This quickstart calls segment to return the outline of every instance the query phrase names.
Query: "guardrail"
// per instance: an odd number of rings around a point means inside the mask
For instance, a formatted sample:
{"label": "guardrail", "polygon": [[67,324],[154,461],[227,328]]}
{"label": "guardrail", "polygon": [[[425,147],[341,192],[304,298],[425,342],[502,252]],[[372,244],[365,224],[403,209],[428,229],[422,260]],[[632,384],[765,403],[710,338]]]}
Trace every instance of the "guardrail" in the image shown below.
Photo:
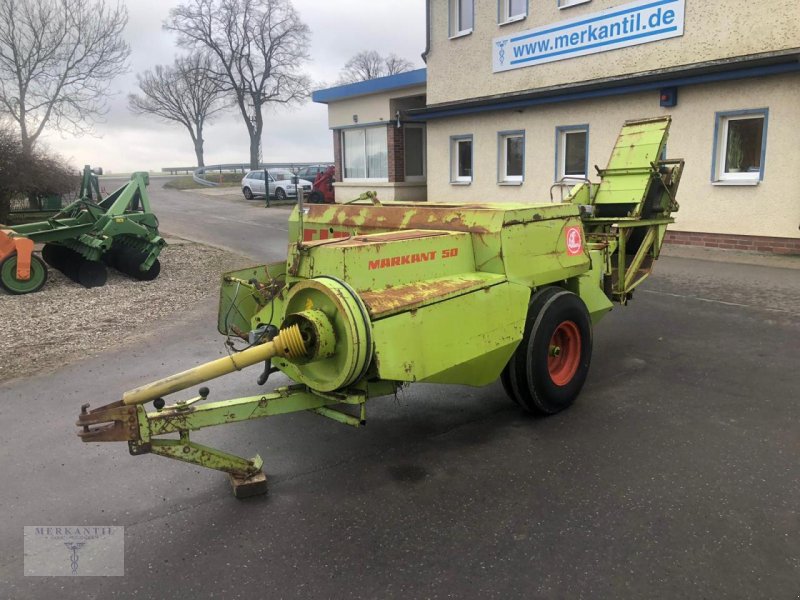
{"label": "guardrail", "polygon": [[[208,172],[236,172],[240,171],[244,173],[250,169],[250,163],[228,163],[224,164],[209,165],[202,167],[163,167],[160,171],[174,175],[181,173],[192,174],[193,179],[196,183],[210,187],[216,187],[218,183],[205,179],[204,174]],[[304,167],[320,165],[330,166],[334,163],[327,161],[319,161],[317,162],[288,162],[260,163],[259,168],[264,169],[273,169],[282,168],[291,170],[295,170]]]}

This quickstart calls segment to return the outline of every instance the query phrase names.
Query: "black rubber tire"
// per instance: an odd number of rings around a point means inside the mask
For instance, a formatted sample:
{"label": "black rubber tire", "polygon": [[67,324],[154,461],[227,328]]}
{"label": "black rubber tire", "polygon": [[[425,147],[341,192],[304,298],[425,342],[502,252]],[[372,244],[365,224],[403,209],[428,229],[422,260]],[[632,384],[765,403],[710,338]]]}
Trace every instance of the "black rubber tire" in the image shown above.
{"label": "black rubber tire", "polygon": [[[583,301],[576,295],[561,288],[553,286],[544,288],[532,295],[522,341],[506,367],[507,373],[506,378],[510,385],[512,398],[527,411],[549,415],[557,413],[571,406],[585,383],[591,360],[593,336],[590,316]],[[563,385],[557,385],[553,380],[548,365],[551,338],[560,325],[572,322],[576,327],[580,342],[580,349],[575,372]]]}
{"label": "black rubber tire", "polygon": [[83,259],[78,267],[77,282],[87,288],[101,287],[107,282],[107,270],[105,266],[102,262],[91,261]]}
{"label": "black rubber tire", "polygon": [[[6,282],[0,275],[0,287],[10,294],[15,295],[19,295],[38,292],[45,284],[48,278],[48,269],[46,263],[39,256],[31,254],[31,279],[24,282],[20,282],[16,279],[16,275],[12,276],[11,282]],[[0,261],[0,274],[7,264],[9,270],[16,272],[16,263],[17,255],[14,253]],[[26,287],[26,283],[32,283],[31,287]],[[37,278],[38,274],[38,282],[34,282]]]}
{"label": "black rubber tire", "polygon": [[278,187],[275,192],[275,199],[278,201],[285,201],[287,198],[286,192],[282,188]]}
{"label": "black rubber tire", "polygon": [[245,199],[250,200],[251,200],[255,197],[254,196],[250,188],[248,187],[243,187],[243,192]]}
{"label": "black rubber tire", "polygon": [[509,365],[511,361],[506,365],[501,373],[500,378],[501,383],[504,390],[508,397],[514,401],[514,403],[521,406],[521,402],[517,397],[512,385]]}
{"label": "black rubber tire", "polygon": [[322,193],[316,190],[310,193],[308,199],[309,203],[314,204],[324,204],[324,197]]}

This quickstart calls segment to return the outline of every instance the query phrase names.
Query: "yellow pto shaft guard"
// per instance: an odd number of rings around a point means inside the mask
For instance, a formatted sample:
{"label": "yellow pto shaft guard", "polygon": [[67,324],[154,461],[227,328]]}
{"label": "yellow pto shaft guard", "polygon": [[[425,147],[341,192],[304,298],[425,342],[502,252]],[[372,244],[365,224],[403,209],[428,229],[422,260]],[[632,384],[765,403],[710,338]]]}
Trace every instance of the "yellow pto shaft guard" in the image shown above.
{"label": "yellow pto shaft guard", "polygon": [[281,330],[272,341],[236,353],[150,383],[123,393],[123,405],[143,404],[169,394],[186,389],[192,386],[278,356],[290,359],[297,359],[306,355],[306,349],[298,325],[292,325]]}

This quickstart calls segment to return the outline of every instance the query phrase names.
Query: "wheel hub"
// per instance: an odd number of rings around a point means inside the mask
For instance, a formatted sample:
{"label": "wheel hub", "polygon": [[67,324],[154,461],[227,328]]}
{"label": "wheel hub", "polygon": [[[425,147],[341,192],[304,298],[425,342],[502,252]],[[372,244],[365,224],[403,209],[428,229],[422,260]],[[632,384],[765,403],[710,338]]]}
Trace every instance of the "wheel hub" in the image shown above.
{"label": "wheel hub", "polygon": [[564,321],[557,326],[551,337],[548,355],[548,372],[554,384],[560,386],[567,385],[576,374],[580,362],[581,350],[581,340],[579,328],[573,321]]}

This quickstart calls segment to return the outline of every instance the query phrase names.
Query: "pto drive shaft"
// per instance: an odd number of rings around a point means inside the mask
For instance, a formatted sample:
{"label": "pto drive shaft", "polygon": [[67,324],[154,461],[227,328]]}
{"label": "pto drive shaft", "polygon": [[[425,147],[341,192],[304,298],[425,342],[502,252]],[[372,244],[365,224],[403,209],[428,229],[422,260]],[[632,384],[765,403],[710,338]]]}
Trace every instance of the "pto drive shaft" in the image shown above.
{"label": "pto drive shaft", "polygon": [[296,360],[306,355],[306,347],[298,325],[292,325],[281,330],[272,341],[236,353],[150,383],[123,393],[123,404],[128,405],[143,404],[169,394],[186,389],[195,385],[278,356]]}

